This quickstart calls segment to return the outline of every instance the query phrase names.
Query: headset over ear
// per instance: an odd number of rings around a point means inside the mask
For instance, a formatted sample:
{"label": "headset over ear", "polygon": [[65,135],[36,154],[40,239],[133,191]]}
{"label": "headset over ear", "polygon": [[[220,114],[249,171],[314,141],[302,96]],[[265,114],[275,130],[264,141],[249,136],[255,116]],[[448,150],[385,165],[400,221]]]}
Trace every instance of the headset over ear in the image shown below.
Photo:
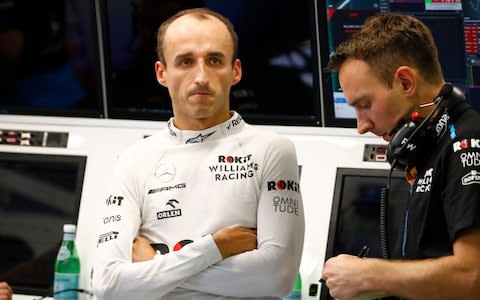
{"label": "headset over ear", "polygon": [[410,120],[402,122],[392,131],[394,135],[387,147],[387,159],[393,168],[397,168],[403,170],[408,166],[414,166],[424,157],[425,157],[431,146],[433,146],[438,139],[437,132],[435,129],[439,114],[434,118],[435,112],[440,109],[440,115],[444,109],[448,109],[460,100],[464,101],[465,97],[462,92],[450,84],[446,83],[442,87],[437,97],[433,100],[433,104],[437,104],[436,108],[431,111],[427,117],[423,119],[419,117],[417,112],[413,112],[410,117]]}

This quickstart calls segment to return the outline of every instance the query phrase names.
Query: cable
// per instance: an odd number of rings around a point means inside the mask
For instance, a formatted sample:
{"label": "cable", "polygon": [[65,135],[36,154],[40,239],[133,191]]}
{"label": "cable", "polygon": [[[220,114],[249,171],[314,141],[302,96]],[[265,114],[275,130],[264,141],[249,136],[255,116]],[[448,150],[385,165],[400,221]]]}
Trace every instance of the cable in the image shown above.
{"label": "cable", "polygon": [[[428,114],[426,118],[422,120],[422,121],[414,130],[403,144],[398,151],[395,151],[394,155],[397,156],[404,152],[408,145],[412,139],[420,129],[424,127],[426,123],[430,120],[440,107],[440,105],[443,101],[444,96],[439,96],[432,102],[427,104],[421,105],[418,107],[420,108],[431,105],[436,104],[436,107]],[[393,167],[393,162],[392,165]]]}
{"label": "cable", "polygon": [[387,182],[387,186],[381,189],[380,206],[380,238],[382,257],[388,260],[389,256],[388,233],[387,235],[388,227],[388,211],[389,195],[391,184],[391,179],[394,168],[397,162],[397,159],[393,159],[395,160],[392,162]]}
{"label": "cable", "polygon": [[91,297],[93,296],[93,292],[89,291],[89,290],[77,288],[78,289],[66,289],[58,291],[54,293],[51,291],[46,295],[39,297],[41,298],[36,298],[33,300],[42,300],[48,297],[53,297],[53,295],[57,295],[66,292],[70,292],[74,291],[85,294],[89,295]]}

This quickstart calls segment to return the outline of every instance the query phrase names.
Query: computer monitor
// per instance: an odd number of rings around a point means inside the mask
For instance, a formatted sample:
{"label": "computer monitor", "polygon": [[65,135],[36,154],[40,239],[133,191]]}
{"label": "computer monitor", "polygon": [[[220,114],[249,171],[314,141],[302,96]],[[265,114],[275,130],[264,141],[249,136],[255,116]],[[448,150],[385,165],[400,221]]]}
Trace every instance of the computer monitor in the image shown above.
{"label": "computer monitor", "polygon": [[287,125],[320,125],[320,104],[315,13],[316,0],[296,0],[292,9],[292,1],[282,0],[190,0],[186,1],[128,0],[103,0],[104,40],[108,113],[111,118],[155,120],[166,120],[173,115],[168,91],[157,82],[153,66],[158,57],[155,52],[156,42],[156,31],[161,23],[179,10],[198,7],[206,7],[227,17],[234,25],[239,37],[239,57],[242,63],[243,73],[242,80],[232,88],[230,95],[230,107],[240,113],[247,122],[258,124]]}
{"label": "computer monitor", "polygon": [[[475,66],[480,66],[480,61],[478,57],[478,40],[476,27],[480,23],[479,19],[469,21],[472,34],[468,35],[464,32],[468,11],[464,9],[460,0],[452,1],[395,0],[375,0],[371,1],[357,0],[348,1],[326,0],[319,10],[319,27],[328,29],[319,35],[321,64],[322,68],[326,66],[330,55],[339,44],[361,28],[367,18],[381,12],[393,12],[415,16],[422,21],[430,28],[439,52],[439,57],[445,79],[465,91],[468,97],[470,88],[476,87],[475,80]],[[321,72],[322,80],[322,97],[324,126],[333,127],[356,127],[355,110],[348,105],[338,81],[338,76],[336,72],[331,73]],[[475,47],[469,45],[469,39],[473,39]]]}
{"label": "computer monitor", "polygon": [[0,114],[12,114],[81,117],[102,117],[104,113],[103,108],[102,89],[100,81],[99,46],[97,34],[95,0],[52,0],[38,1],[10,0],[0,2]]}
{"label": "computer monitor", "polygon": [[0,152],[0,208],[0,281],[6,281],[12,286],[14,293],[33,295],[50,295],[53,283],[54,265],[57,253],[63,238],[63,224],[76,224],[81,196],[86,160],[86,156],[59,155],[20,153]]}
{"label": "computer monitor", "polygon": [[[380,205],[381,189],[387,186],[389,170],[378,169],[344,168],[337,168],[331,212],[330,222],[325,259],[341,254],[357,255],[364,245],[371,248],[367,256],[382,258],[382,248],[380,240]],[[401,172],[393,172],[388,200],[387,219],[387,229],[386,233],[390,258],[400,258],[403,225],[405,210],[409,196],[409,186]],[[320,300],[331,300],[327,288],[323,284]]]}

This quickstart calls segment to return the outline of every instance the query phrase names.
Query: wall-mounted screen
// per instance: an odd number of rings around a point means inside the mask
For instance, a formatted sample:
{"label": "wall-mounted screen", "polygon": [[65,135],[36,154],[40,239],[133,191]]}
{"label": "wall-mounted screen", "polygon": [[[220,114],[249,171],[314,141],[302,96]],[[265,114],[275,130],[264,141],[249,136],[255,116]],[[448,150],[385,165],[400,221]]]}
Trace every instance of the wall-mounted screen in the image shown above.
{"label": "wall-mounted screen", "polygon": [[0,208],[0,281],[6,281],[12,286],[14,293],[36,295],[49,295],[53,284],[54,262],[63,237],[63,224],[76,224],[81,196],[86,160],[85,156],[54,155],[0,152]]}
{"label": "wall-mounted screen", "polygon": [[108,113],[110,118],[165,120],[173,115],[168,91],[157,83],[154,71],[156,39],[156,31],[162,22],[181,9],[200,7],[206,7],[218,12],[229,18],[234,25],[239,37],[239,56],[242,62],[243,77],[240,83],[233,87],[230,95],[231,109],[238,111],[248,122],[258,124],[293,125],[320,125],[320,103],[316,38],[315,1],[311,0],[296,1],[292,9],[292,1],[282,0],[232,0],[228,1],[216,0],[161,1],[151,0],[107,0],[103,2],[104,35]]}
{"label": "wall-mounted screen", "polygon": [[[330,222],[325,259],[344,253],[353,255],[357,255],[363,246],[370,247],[368,257],[382,257],[382,251],[380,239],[380,205],[381,189],[387,186],[388,175],[390,170],[346,168],[337,168]],[[409,186],[402,174],[394,172],[392,176],[388,201],[387,218],[387,238],[389,246],[389,257],[394,258],[400,258],[403,222],[406,205],[409,198]],[[327,288],[323,284],[320,300],[333,300],[328,294]]]}
{"label": "wall-mounted screen", "polygon": [[100,71],[94,0],[51,0],[39,1],[17,0],[0,0],[0,114],[9,114],[93,117],[100,117],[104,115],[100,79]]}
{"label": "wall-mounted screen", "polygon": [[[366,18],[380,12],[394,12],[416,16],[426,24],[431,30],[437,46],[445,80],[465,90],[467,97],[474,107],[480,106],[478,101],[480,94],[480,77],[475,74],[480,68],[478,32],[480,21],[480,7],[471,1],[465,0],[446,1],[402,0],[375,0],[371,1],[355,0],[348,1],[332,0],[327,0],[319,8],[319,27],[328,29],[324,32],[320,32],[320,47],[321,65],[326,66],[329,56],[342,41],[361,28]],[[325,126],[346,127],[356,127],[356,122],[354,109],[348,105],[338,81],[338,77],[336,73],[329,74],[324,72],[322,76],[323,118]]]}

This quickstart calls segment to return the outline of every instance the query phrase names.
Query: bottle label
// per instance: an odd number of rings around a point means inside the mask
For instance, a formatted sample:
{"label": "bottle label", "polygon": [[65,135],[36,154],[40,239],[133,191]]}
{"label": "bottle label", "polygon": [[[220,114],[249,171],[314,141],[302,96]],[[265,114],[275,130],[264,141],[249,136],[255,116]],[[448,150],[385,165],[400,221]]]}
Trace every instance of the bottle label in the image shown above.
{"label": "bottle label", "polygon": [[282,299],[286,300],[301,299],[301,291],[299,290],[294,290],[292,291],[285,297]]}
{"label": "bottle label", "polygon": [[64,233],[63,238],[64,241],[71,241],[75,240],[75,234],[73,233]]}
{"label": "bottle label", "polygon": [[59,250],[57,258],[57,260],[64,260],[68,259],[71,255],[70,251],[69,250],[67,247],[62,245]]}
{"label": "bottle label", "polygon": [[[78,289],[78,282],[79,274],[67,273],[63,273],[55,272],[54,277],[54,298],[55,300],[59,299],[64,300],[77,300],[77,291],[71,289]],[[70,289],[72,291],[66,291]]]}

